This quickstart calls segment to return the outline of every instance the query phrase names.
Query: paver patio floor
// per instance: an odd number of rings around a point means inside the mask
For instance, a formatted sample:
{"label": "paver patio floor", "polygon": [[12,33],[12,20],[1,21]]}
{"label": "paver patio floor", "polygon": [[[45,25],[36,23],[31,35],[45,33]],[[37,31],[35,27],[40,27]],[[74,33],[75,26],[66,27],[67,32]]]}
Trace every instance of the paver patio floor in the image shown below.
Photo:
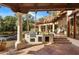
{"label": "paver patio floor", "polygon": [[79,55],[79,47],[75,46],[71,44],[59,44],[45,45],[44,44],[42,45],[35,46],[21,50],[17,51],[16,54],[27,55],[27,54],[34,55]]}
{"label": "paver patio floor", "polygon": [[46,45],[41,49],[37,51],[29,51],[28,54],[43,55],[75,55],[73,54],[78,55],[79,53],[79,47],[77,47],[71,44],[53,44],[51,45]]}
{"label": "paver patio floor", "polygon": [[13,49],[11,49],[7,52],[0,53],[0,54],[7,55],[79,55],[79,47],[76,46],[72,44],[43,44],[39,45],[33,46],[27,48],[16,51]]}

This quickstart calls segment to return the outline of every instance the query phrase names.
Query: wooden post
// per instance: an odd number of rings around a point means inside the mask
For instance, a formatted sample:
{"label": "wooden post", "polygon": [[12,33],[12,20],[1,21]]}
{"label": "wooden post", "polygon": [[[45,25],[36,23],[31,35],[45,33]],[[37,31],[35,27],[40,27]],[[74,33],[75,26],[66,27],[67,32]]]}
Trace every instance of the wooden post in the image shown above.
{"label": "wooden post", "polygon": [[76,12],[74,15],[74,38],[76,38]]}
{"label": "wooden post", "polygon": [[70,37],[70,20],[68,16],[67,17],[68,21],[66,22],[68,22],[68,26],[66,27],[68,27],[67,36]]}

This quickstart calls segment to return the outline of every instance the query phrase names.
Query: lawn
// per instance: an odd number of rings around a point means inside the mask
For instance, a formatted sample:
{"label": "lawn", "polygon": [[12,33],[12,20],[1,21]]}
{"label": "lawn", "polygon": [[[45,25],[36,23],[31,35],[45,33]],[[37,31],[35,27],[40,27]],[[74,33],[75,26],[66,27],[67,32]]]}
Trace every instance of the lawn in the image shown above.
{"label": "lawn", "polygon": [[7,31],[3,32],[0,32],[0,35],[12,35],[16,34],[16,31]]}

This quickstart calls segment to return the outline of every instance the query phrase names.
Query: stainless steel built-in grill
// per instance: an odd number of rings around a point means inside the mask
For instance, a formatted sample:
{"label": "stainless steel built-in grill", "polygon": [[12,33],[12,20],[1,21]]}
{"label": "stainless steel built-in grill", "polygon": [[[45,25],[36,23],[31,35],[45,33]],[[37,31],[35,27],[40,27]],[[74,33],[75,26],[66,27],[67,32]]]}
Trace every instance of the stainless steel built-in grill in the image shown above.
{"label": "stainless steel built-in grill", "polygon": [[30,32],[29,35],[30,33],[30,37],[36,37],[36,32]]}

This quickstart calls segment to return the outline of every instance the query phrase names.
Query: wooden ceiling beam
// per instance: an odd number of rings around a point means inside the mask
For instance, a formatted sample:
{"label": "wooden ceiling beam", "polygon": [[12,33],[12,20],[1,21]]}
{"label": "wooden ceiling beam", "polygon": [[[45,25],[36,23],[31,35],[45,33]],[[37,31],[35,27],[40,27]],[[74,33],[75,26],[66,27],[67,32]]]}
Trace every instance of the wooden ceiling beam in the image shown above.
{"label": "wooden ceiling beam", "polygon": [[78,2],[77,4],[75,3],[4,3],[2,4],[9,7],[15,12],[21,12],[25,13],[29,11],[34,11],[38,10],[36,11],[48,10],[46,11],[51,10],[61,10],[59,11],[64,10],[73,10],[77,8],[79,8],[78,4],[79,6]]}

